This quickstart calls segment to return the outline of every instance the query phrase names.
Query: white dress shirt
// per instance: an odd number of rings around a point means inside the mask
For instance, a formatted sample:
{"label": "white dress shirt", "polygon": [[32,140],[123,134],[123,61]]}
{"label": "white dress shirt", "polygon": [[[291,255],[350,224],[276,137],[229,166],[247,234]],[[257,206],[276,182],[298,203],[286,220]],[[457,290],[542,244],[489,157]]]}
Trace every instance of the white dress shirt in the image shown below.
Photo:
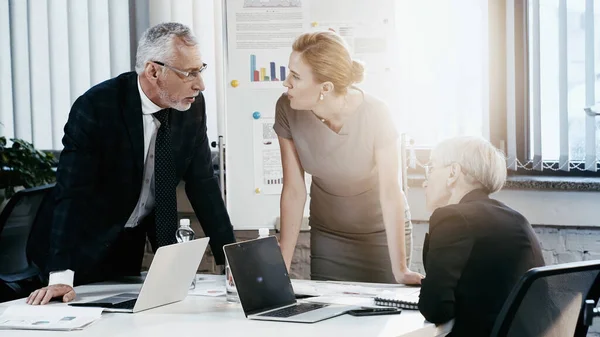
{"label": "white dress shirt", "polygon": [[[136,227],[152,209],[155,203],[154,194],[154,144],[157,131],[161,124],[152,114],[161,110],[161,108],[152,102],[143,91],[138,76],[137,84],[141,100],[144,141],[144,174],[142,188],[138,202],[129,219],[124,227]],[[49,285],[62,284],[73,286],[74,274],[73,270],[67,269],[68,270],[51,272],[49,276]],[[150,152],[150,162],[147,161],[149,152]]]}

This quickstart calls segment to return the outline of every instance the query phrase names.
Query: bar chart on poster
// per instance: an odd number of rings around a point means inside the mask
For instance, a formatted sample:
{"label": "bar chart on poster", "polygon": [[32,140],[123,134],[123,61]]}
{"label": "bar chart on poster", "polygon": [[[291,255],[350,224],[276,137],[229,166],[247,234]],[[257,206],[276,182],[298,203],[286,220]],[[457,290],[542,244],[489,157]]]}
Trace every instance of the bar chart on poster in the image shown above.
{"label": "bar chart on poster", "polygon": [[[278,139],[273,129],[276,101],[287,89],[282,85],[288,75],[288,62],[294,40],[303,33],[316,31],[333,30],[342,36],[350,49],[352,57],[365,62],[366,80],[358,86],[366,91],[377,93],[379,97],[390,100],[395,98],[388,84],[394,74],[394,57],[396,50],[394,16],[394,0],[225,0],[224,11],[226,49],[225,83],[226,87],[225,102],[226,185],[227,205],[234,227],[238,229],[273,228],[279,215],[280,196],[283,184],[283,176]],[[307,191],[310,191],[311,176],[306,176]],[[305,207],[305,215],[308,215],[308,200]]]}
{"label": "bar chart on poster", "polygon": [[252,54],[250,56],[250,81],[253,82],[270,81],[274,82],[281,81],[285,81],[287,71],[285,66],[279,66],[274,62],[268,62],[268,67],[263,67],[257,66],[256,55]]}

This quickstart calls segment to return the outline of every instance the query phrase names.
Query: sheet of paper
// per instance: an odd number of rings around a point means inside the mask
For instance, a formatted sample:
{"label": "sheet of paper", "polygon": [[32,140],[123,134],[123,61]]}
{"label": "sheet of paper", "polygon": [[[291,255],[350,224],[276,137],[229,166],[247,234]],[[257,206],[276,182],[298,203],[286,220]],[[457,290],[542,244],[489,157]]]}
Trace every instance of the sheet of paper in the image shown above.
{"label": "sheet of paper", "polygon": [[224,286],[218,286],[214,285],[216,286],[198,288],[198,287],[188,292],[188,295],[195,296],[203,296],[214,297],[223,296],[227,293]]}
{"label": "sheet of paper", "polygon": [[301,282],[304,280],[292,280],[292,284],[293,288],[295,294],[300,295],[318,296],[322,295],[318,290],[312,283],[308,282]]}
{"label": "sheet of paper", "polygon": [[97,308],[72,307],[61,305],[35,306],[27,305],[14,305],[7,308],[0,316],[0,329],[50,330],[66,331],[82,329],[100,318],[103,308]]}
{"label": "sheet of paper", "polygon": [[378,307],[374,303],[374,299],[370,297],[334,296],[320,296],[316,297],[307,298],[302,300],[303,301],[314,303],[321,303],[342,305],[346,305],[366,307]]}
{"label": "sheet of paper", "polygon": [[280,194],[283,186],[283,172],[280,153],[279,144],[276,133],[273,129],[274,122],[274,118],[262,118],[254,122],[254,142],[255,174],[255,186],[257,189],[256,194]]}
{"label": "sheet of paper", "polygon": [[403,287],[399,285],[394,285],[374,284],[373,286],[349,284],[344,283],[301,280],[292,280],[292,285],[296,294],[318,296],[316,295],[337,296],[347,296],[370,297],[380,296],[384,292],[389,291],[401,294],[411,294],[416,292],[418,297],[419,288],[409,287]]}
{"label": "sheet of paper", "polygon": [[[338,294],[333,294],[317,296],[304,299],[302,300],[308,302],[321,303],[345,305],[353,305],[365,307],[380,307],[375,304],[374,297],[369,295],[365,290],[363,295],[347,294],[347,292],[343,292]],[[410,302],[418,303],[420,289],[410,289],[400,288],[396,291],[384,290],[378,293],[378,297],[400,300]]]}
{"label": "sheet of paper", "polygon": [[312,23],[311,31],[333,30],[339,34],[346,42],[353,57],[364,62],[367,68],[367,80],[376,74],[383,75],[382,79],[393,80],[392,69],[397,60],[395,51],[396,45],[396,36],[394,11],[389,9],[395,8],[394,0],[379,0],[377,7],[366,1],[360,1],[348,2],[339,7],[339,2],[335,0],[321,0],[319,1],[311,1],[309,16]]}
{"label": "sheet of paper", "polygon": [[224,283],[224,278],[216,275],[196,275],[196,284],[195,288],[188,291],[188,295],[193,296],[206,296],[211,297],[224,296],[226,293]]}
{"label": "sheet of paper", "polygon": [[220,275],[202,274],[197,274],[196,277],[196,283],[216,283],[214,284],[224,283],[224,275]]}

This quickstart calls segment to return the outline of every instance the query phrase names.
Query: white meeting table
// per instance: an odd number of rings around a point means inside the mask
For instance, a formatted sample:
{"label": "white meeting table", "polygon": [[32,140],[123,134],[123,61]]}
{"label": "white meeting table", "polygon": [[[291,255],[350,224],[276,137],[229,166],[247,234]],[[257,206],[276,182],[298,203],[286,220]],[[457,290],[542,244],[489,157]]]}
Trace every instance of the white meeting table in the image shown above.
{"label": "white meeting table", "polygon": [[[24,337],[33,336],[48,337],[61,336],[78,337],[82,336],[91,337],[141,337],[158,336],[181,337],[191,336],[196,337],[206,336],[227,337],[242,336],[283,337],[342,336],[346,337],[363,336],[395,337],[425,337],[444,336],[452,326],[446,325],[438,327],[426,321],[417,310],[404,310],[399,315],[389,315],[354,317],[347,314],[311,324],[248,320],[244,315],[241,305],[237,303],[228,303],[224,296],[216,297],[194,296],[189,295],[183,301],[132,314],[124,313],[102,313],[102,318],[81,330],[64,332],[52,331],[0,330],[0,337]],[[142,287],[140,283],[106,283],[102,283],[75,287],[78,301],[88,301],[124,292],[137,292]],[[206,282],[198,282],[197,289],[213,279],[220,284],[224,283],[223,276],[207,275],[199,275],[199,279]],[[10,302],[0,303],[0,314],[9,305],[24,303],[24,298]],[[60,306],[65,304],[52,301],[52,306]]]}

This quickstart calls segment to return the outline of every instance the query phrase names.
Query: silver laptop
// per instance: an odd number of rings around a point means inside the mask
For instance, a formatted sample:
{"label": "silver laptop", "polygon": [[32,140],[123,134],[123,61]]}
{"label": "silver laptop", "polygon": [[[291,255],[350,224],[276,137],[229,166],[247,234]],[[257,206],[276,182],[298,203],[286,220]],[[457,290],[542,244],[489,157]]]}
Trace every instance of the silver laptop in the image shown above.
{"label": "silver laptop", "polygon": [[304,303],[296,300],[292,285],[276,238],[272,236],[264,238],[226,245],[223,248],[231,269],[238,293],[245,314],[248,319],[292,322],[313,323],[343,314],[349,310],[356,309],[356,306],[346,306],[315,303]]}
{"label": "silver laptop", "polygon": [[135,293],[124,293],[93,301],[82,303],[70,303],[71,306],[102,307],[107,312],[118,312],[133,313],[180,301],[186,297],[199,265],[209,242],[209,238],[200,238],[189,242],[179,243],[161,247],[157,250],[139,294]]}

